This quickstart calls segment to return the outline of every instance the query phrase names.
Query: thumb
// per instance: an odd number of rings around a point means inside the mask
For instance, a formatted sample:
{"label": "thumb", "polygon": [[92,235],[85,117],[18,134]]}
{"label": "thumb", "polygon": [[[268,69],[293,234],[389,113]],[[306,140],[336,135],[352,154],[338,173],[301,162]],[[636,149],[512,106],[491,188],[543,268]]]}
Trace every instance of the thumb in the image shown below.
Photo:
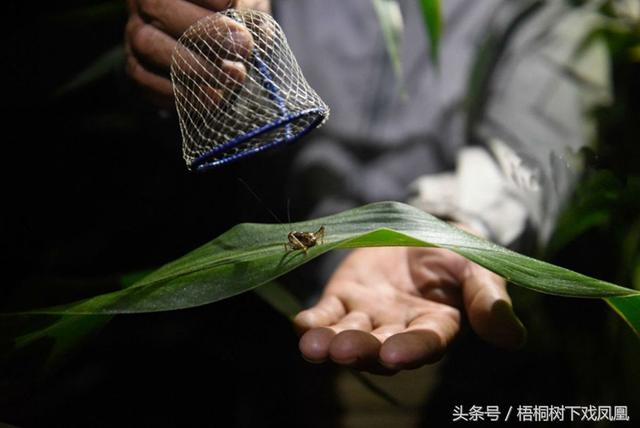
{"label": "thumb", "polygon": [[512,350],[522,347],[526,341],[526,329],[513,310],[510,298],[506,289],[506,281],[497,275],[469,261],[463,279],[463,298],[466,311],[473,330],[484,340],[500,347]]}

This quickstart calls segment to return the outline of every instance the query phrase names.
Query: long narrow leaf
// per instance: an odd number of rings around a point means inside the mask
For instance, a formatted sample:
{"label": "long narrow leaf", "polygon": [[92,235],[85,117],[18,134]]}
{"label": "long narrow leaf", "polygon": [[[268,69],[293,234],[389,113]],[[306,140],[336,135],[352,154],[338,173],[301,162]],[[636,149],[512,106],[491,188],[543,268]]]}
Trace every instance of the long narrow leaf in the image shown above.
{"label": "long narrow leaf", "polygon": [[123,46],[117,45],[102,54],[93,62],[69,81],[57,89],[53,94],[55,96],[61,96],[93,83],[106,76],[110,73],[120,64],[124,64],[125,52]]}
{"label": "long narrow leaf", "polygon": [[403,80],[402,73],[402,61],[401,56],[403,31],[404,27],[400,8],[396,0],[371,0],[382,30],[387,50],[396,78],[402,87]]}
{"label": "long narrow leaf", "polygon": [[287,290],[283,286],[276,282],[272,282],[270,283],[255,289],[256,294],[272,307],[278,312],[289,319],[293,319],[297,313],[304,309],[303,307],[297,299]]}
{"label": "long narrow leaf", "polygon": [[429,36],[429,40],[431,49],[431,55],[432,61],[436,64],[438,63],[439,53],[439,47],[442,29],[442,20],[440,0],[419,0],[419,4],[421,9],[427,32]]}
{"label": "long narrow leaf", "polygon": [[[65,306],[35,310],[27,313],[60,314],[114,314],[174,310],[202,305],[221,300],[265,284],[322,254],[333,249],[372,246],[434,246],[449,249],[503,276],[513,283],[540,292],[573,297],[593,297],[640,296],[639,292],[585,276],[560,267],[521,255],[461,231],[415,208],[395,202],[384,202],[369,205],[324,218],[290,225],[291,230],[312,231],[324,224],[326,232],[325,242],[309,249],[307,256],[301,250],[285,251],[286,232],[282,225],[244,224],[238,225],[216,239],[179,259],[159,269],[127,288]],[[619,303],[616,308],[637,329],[640,322],[633,306]]]}
{"label": "long narrow leaf", "polygon": [[57,14],[47,15],[45,19],[50,22],[60,25],[77,25],[89,27],[98,22],[104,23],[106,20],[118,18],[126,14],[126,2],[119,0],[110,0],[87,6],[82,6],[61,12]]}
{"label": "long narrow leaf", "polygon": [[640,295],[636,294],[635,295],[616,297],[611,297],[604,300],[615,310],[634,331],[640,337]]}

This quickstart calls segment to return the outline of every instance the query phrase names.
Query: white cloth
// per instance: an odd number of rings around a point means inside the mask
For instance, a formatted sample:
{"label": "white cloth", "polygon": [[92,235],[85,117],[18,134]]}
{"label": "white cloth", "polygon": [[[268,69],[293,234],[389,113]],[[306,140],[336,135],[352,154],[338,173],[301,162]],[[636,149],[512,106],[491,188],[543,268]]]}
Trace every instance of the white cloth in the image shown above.
{"label": "white cloth", "polygon": [[470,226],[485,237],[503,245],[509,245],[518,238],[525,227],[527,218],[527,211],[517,196],[517,188],[503,177],[501,170],[485,149],[478,147],[466,147],[459,152],[456,171],[446,173],[422,176],[412,184],[413,195],[408,202],[434,215],[451,219]]}

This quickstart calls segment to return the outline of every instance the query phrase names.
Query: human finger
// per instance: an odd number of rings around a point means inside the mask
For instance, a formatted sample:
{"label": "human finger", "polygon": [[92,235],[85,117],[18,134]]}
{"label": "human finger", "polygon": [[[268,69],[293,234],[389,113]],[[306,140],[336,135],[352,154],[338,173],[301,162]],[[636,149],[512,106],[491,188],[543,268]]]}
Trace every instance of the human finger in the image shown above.
{"label": "human finger", "polygon": [[173,94],[171,82],[166,78],[147,70],[132,54],[127,57],[127,71],[131,79],[139,85],[142,89],[152,100],[155,104],[165,107],[171,107],[173,99]]}
{"label": "human finger", "polygon": [[351,311],[341,318],[338,322],[328,327],[334,330],[337,334],[346,330],[357,330],[366,332],[370,332],[372,329],[372,322],[370,316],[366,313],[362,311]]}
{"label": "human finger", "polygon": [[297,314],[294,320],[294,327],[301,333],[313,328],[324,327],[337,323],[340,319],[346,315],[346,310],[341,300],[333,295],[325,295],[319,300],[317,304],[312,307]]}
{"label": "human finger", "polygon": [[245,9],[258,10],[267,13],[271,13],[271,7],[270,0],[236,0],[234,7],[238,9]]}
{"label": "human finger", "polygon": [[144,22],[139,16],[134,15],[129,18],[126,28],[127,43],[130,49],[139,59],[160,69],[168,71],[171,61],[173,52],[177,42],[174,38],[161,31],[155,27]]}
{"label": "human finger", "polygon": [[144,20],[159,29],[176,39],[188,28],[194,23],[200,19],[213,13],[213,11],[184,0],[139,0],[137,10]]}
{"label": "human finger", "polygon": [[213,61],[220,59],[243,60],[249,57],[254,47],[254,40],[247,26],[228,17],[220,14],[215,14],[198,24],[193,26],[183,34],[182,39],[183,44],[198,54]]}
{"label": "human finger", "polygon": [[191,2],[207,9],[215,11],[219,11],[227,9],[233,7],[235,7],[239,0],[188,0]]}
{"label": "human finger", "polygon": [[498,346],[509,349],[516,349],[522,346],[526,339],[526,330],[522,323],[515,314],[512,307],[511,300],[506,289],[506,280],[474,263],[469,262],[463,281],[463,299],[468,318],[474,331],[485,340]]}
{"label": "human finger", "polygon": [[458,310],[447,305],[442,305],[438,308],[415,318],[404,331],[389,337],[383,344],[380,350],[380,363],[387,368],[396,370],[416,368],[428,363],[432,363],[440,359],[459,330],[460,326],[460,314]]}
{"label": "human finger", "polygon": [[[301,323],[306,326],[315,324],[319,326],[310,329],[303,334],[299,343],[299,348],[305,359],[314,362],[321,362],[327,359],[330,354],[330,349],[333,341],[336,336],[343,331],[348,330],[371,331],[371,323],[369,317],[365,314],[361,312],[351,312],[340,318],[333,324],[326,326],[325,321],[334,317],[336,308],[327,298],[325,305],[329,306],[329,311],[316,311],[308,310],[306,314],[302,313],[297,316],[295,322],[300,330]],[[343,359],[343,355],[340,352],[341,347],[338,347],[336,356],[338,360]],[[317,306],[311,309],[317,309]]]}
{"label": "human finger", "polygon": [[317,328],[313,328],[305,332],[301,337],[299,343],[299,349],[304,359],[313,363],[320,363],[326,361],[329,356],[329,350],[331,342],[336,335],[335,331],[327,327],[321,327]]}
{"label": "human finger", "polygon": [[380,326],[371,331],[371,334],[381,342],[379,343],[383,343],[390,337],[405,330],[407,325],[404,323],[395,323],[393,324],[388,324]]}
{"label": "human finger", "polygon": [[191,94],[187,96],[200,104],[196,108],[210,109],[211,103],[218,105],[233,100],[234,91],[245,82],[247,74],[247,67],[245,63],[253,45],[253,38],[247,30],[225,16],[215,15],[201,25],[197,25],[188,30],[182,37],[173,53],[173,61],[171,67],[177,91]]}
{"label": "human finger", "polygon": [[244,83],[247,73],[247,69],[243,62],[224,59],[217,57],[207,57],[182,44],[178,44],[174,51],[170,59],[174,76],[183,84],[194,84],[228,90],[233,90]]}
{"label": "human finger", "polygon": [[459,272],[463,270],[466,260],[460,256],[448,250],[443,249],[425,248],[411,248],[408,253],[409,255],[409,272],[414,283],[424,299],[457,307],[462,307],[460,284],[461,286],[461,282]]}
{"label": "human finger", "polygon": [[344,330],[332,338],[329,349],[329,356],[333,362],[359,370],[380,374],[390,374],[390,370],[380,365],[378,361],[379,352],[381,345],[380,341],[370,333],[362,330]]}

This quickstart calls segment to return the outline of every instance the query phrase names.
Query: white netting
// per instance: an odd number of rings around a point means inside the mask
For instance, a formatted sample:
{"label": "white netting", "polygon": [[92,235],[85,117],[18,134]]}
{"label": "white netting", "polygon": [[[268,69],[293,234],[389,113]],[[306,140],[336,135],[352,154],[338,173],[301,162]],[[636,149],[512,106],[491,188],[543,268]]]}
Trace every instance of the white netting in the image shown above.
{"label": "white netting", "polygon": [[198,169],[206,169],[296,138],[324,122],[330,110],[305,80],[280,27],[270,15],[258,11],[230,9],[204,18],[195,23],[180,37],[172,58],[171,75],[183,142],[183,156],[189,166]]}

